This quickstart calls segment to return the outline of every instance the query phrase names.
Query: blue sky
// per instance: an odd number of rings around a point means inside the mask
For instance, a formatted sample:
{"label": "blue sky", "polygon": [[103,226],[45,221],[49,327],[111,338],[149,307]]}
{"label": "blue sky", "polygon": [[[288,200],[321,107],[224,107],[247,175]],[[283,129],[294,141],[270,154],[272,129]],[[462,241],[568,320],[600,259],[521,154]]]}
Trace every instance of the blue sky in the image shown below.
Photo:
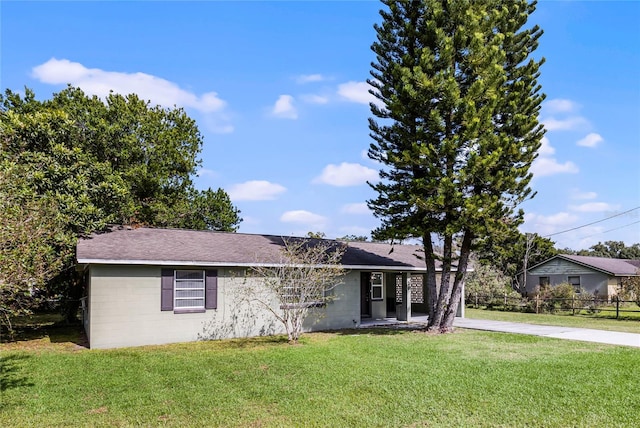
{"label": "blue sky", "polygon": [[[366,208],[366,201],[376,195],[364,182],[376,180],[378,166],[364,155],[369,145],[367,80],[373,55],[370,49],[381,3],[372,1],[244,2],[30,2],[2,1],[1,8],[1,56],[0,87],[20,90],[27,85],[42,100],[70,84],[102,97],[110,89],[123,93],[135,92],[155,104],[182,106],[197,122],[204,138],[202,168],[196,181],[198,187],[224,188],[242,212],[241,232],[304,236],[309,231],[322,231],[329,237],[368,235],[379,223]],[[640,29],[640,2],[542,1],[529,22],[539,24],[545,32],[536,55],[546,57],[540,81],[547,96],[541,117],[548,131],[533,170],[535,176],[532,185],[538,196],[522,205],[527,218],[520,230],[548,235],[596,222],[591,225],[551,237],[559,248],[583,249],[605,240],[623,240],[629,245],[640,241]]]}

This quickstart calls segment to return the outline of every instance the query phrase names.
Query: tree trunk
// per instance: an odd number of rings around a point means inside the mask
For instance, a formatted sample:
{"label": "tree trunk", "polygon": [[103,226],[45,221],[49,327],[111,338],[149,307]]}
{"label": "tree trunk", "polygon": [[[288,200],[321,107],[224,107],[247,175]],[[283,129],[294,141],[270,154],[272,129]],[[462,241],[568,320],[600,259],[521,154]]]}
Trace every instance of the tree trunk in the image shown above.
{"label": "tree trunk", "polygon": [[451,260],[452,246],[452,236],[446,236],[444,240],[443,253],[444,253],[443,257],[440,290],[439,290],[435,316],[432,320],[429,320],[428,327],[428,331],[440,331],[445,314],[450,301],[451,290],[450,285]]}
{"label": "tree trunk", "polygon": [[440,328],[442,333],[453,331],[453,324],[459,305],[463,288],[463,286],[471,250],[472,234],[468,229],[464,234],[460,252],[460,255],[455,277],[451,298],[446,311],[446,315]]}
{"label": "tree trunk", "polygon": [[435,260],[433,256],[433,246],[430,233],[423,236],[423,244],[425,257],[426,279],[428,314],[429,323],[435,317],[437,304],[437,287],[435,265]]}

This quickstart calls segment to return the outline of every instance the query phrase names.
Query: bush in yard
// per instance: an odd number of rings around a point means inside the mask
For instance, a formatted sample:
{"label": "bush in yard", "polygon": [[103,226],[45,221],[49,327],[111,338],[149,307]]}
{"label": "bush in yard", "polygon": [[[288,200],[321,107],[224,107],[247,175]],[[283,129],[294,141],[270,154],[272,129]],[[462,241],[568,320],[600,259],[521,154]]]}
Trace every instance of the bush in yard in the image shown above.
{"label": "bush in yard", "polygon": [[478,265],[474,271],[470,273],[465,284],[465,298],[467,302],[475,304],[477,298],[477,304],[490,308],[504,305],[505,294],[509,302],[513,303],[521,299],[520,294],[512,289],[510,285],[510,280],[497,269],[495,267],[487,265]]}
{"label": "bush in yard", "polygon": [[262,262],[251,268],[249,275],[263,279],[264,287],[249,286],[245,291],[247,299],[256,301],[269,310],[284,327],[287,333],[289,343],[296,344],[303,330],[303,324],[312,309],[324,306],[336,297],[331,294],[334,288],[342,283],[345,271],[341,264],[342,257],[346,250],[346,245],[337,241],[312,238],[283,238],[283,245],[278,263]]}
{"label": "bush in yard", "polygon": [[634,301],[640,307],[640,276],[636,276],[634,277],[629,277],[623,278],[621,284],[620,289],[618,293],[618,298],[621,300],[630,300]]}
{"label": "bush in yard", "polygon": [[[548,286],[540,288],[536,287],[535,296],[540,300],[539,305],[539,311],[551,312],[552,313],[558,310],[567,310],[587,308],[597,306],[594,295],[582,289],[577,293],[574,286],[565,282],[552,287]],[[533,308],[537,304],[533,300],[529,305]]]}

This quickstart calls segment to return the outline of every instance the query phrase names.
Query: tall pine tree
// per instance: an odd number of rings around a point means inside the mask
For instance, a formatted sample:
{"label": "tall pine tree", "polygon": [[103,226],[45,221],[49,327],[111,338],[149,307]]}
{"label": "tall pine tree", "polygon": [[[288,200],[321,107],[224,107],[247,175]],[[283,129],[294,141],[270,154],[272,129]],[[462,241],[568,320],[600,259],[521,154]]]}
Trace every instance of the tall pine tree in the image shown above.
{"label": "tall pine tree", "polygon": [[[457,311],[468,261],[475,242],[492,234],[515,228],[522,222],[523,213],[516,206],[531,196],[529,168],[536,156],[544,130],[537,117],[544,97],[537,82],[542,61],[530,58],[543,31],[536,26],[527,28],[526,23],[536,4],[521,0],[439,0],[401,1],[382,0],[388,10],[381,10],[382,23],[375,26],[377,40],[371,47],[376,56],[369,82],[380,106],[371,105],[373,117],[369,122],[373,142],[370,146],[369,157],[385,165],[380,172],[381,181],[372,186],[379,195],[368,204],[383,224],[373,233],[376,239],[419,238],[423,241],[427,278],[430,331],[450,332]],[[435,265],[438,258],[443,262],[440,285],[436,283]],[[434,250],[436,240],[441,240],[443,252],[437,256]]]}

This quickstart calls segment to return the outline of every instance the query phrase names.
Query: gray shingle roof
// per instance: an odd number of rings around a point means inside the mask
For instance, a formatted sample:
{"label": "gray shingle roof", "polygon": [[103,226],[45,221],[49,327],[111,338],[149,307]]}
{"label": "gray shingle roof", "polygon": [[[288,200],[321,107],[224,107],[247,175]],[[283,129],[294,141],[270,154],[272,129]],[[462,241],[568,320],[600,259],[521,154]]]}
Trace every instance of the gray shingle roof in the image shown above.
{"label": "gray shingle roof", "polygon": [[640,261],[636,260],[618,259],[598,257],[571,255],[562,254],[558,256],[575,262],[610,274],[614,276],[633,276],[638,274],[638,267]]}
{"label": "gray shingle roof", "polygon": [[[118,228],[106,233],[96,234],[80,240],[77,246],[77,258],[79,263],[120,264],[174,264],[232,266],[245,266],[259,263],[266,264],[277,264],[280,259],[280,250],[283,245],[283,236],[171,229],[137,228]],[[417,245],[396,245],[392,247],[388,243],[348,242],[348,246],[342,260],[344,267],[364,267],[406,270],[425,270],[424,261],[416,256],[421,254],[422,247]]]}

